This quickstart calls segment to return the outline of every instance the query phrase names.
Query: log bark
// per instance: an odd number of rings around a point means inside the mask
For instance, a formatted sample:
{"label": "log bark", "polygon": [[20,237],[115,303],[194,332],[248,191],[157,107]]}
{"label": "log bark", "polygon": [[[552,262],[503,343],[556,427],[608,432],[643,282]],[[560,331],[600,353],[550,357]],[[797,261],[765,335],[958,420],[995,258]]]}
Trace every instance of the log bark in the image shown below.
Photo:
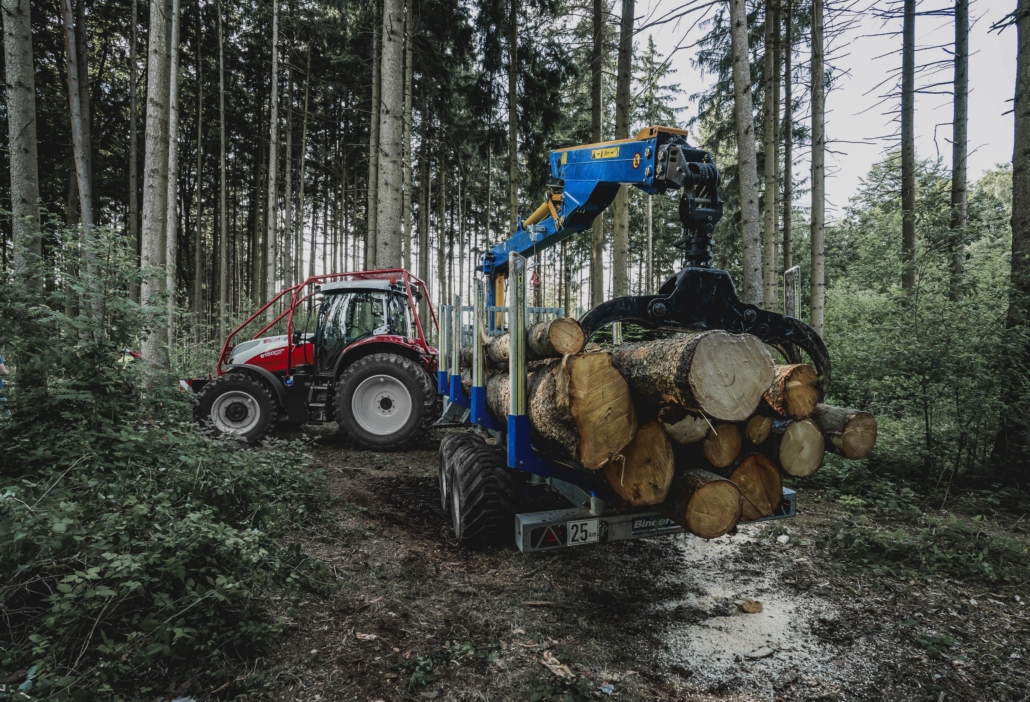
{"label": "log bark", "polygon": [[796,420],[804,419],[810,416],[820,399],[820,391],[817,372],[809,364],[798,364],[794,365],[777,365],[774,369],[774,380],[764,395],[764,399],[775,412]]}
{"label": "log bark", "polygon": [[703,452],[706,459],[714,466],[718,468],[724,468],[733,464],[739,455],[742,447],[742,437],[740,429],[734,424],[726,423],[720,423],[709,429],[703,445]]}
{"label": "log bark", "polygon": [[733,467],[726,470],[723,474],[739,488],[743,499],[741,521],[753,521],[771,515],[782,499],[782,479],[778,467],[768,458],[759,454],[750,454],[740,459]]}
{"label": "log bark", "polygon": [[640,427],[632,441],[621,452],[621,458],[609,462],[604,469],[606,478],[615,492],[633,506],[653,505],[662,503],[667,497],[674,475],[675,462],[671,443],[658,422],[651,422]]}
{"label": "log bark", "polygon": [[756,446],[765,442],[770,435],[772,428],[772,419],[764,415],[756,414],[748,420],[745,430],[746,437],[750,443]]}
{"label": "log bark", "polygon": [[823,404],[818,404],[811,418],[827,440],[826,446],[827,450],[849,459],[856,460],[867,457],[875,446],[877,434],[877,423],[872,414],[861,410],[836,407]]}
{"label": "log bark", "polygon": [[761,342],[754,336],[732,334],[722,331],[707,331],[664,340],[622,345],[611,351],[615,366],[632,387],[638,406],[650,407],[657,411],[672,404],[725,421],[744,421],[754,413],[762,396],[774,380],[772,358]]}
{"label": "log bark", "polygon": [[670,491],[670,499],[658,507],[658,511],[695,535],[707,539],[716,538],[732,531],[740,519],[742,511],[742,497],[740,491],[732,481],[708,471],[697,469],[688,469],[676,481]]}
{"label": "log bark", "polygon": [[[527,376],[526,393],[530,426],[538,445],[549,457],[572,460],[588,470],[600,469],[627,446],[637,432],[637,423],[628,385],[612,365],[610,356],[605,353],[588,353],[543,362],[531,369]],[[498,374],[487,381],[487,407],[501,421],[506,421],[510,406],[510,384],[508,374]]]}
{"label": "log bark", "polygon": [[810,418],[800,421],[778,420],[774,421],[772,431],[774,440],[770,445],[770,454],[777,459],[782,469],[786,474],[796,477],[806,477],[812,475],[821,465],[825,451],[825,440],[817,425]]}
{"label": "log bark", "polygon": [[710,429],[710,423],[703,417],[687,413],[681,420],[671,423],[663,421],[662,426],[668,436],[678,444],[689,444],[698,442],[706,437]]}
{"label": "log bark", "polygon": [[[564,317],[533,324],[527,330],[527,338],[526,349],[529,360],[537,360],[579,353],[583,350],[586,340],[583,329],[575,319]],[[508,363],[510,342],[508,333],[484,339],[484,352],[488,365],[497,366]],[[463,347],[460,352],[461,363],[471,365],[471,347]]]}

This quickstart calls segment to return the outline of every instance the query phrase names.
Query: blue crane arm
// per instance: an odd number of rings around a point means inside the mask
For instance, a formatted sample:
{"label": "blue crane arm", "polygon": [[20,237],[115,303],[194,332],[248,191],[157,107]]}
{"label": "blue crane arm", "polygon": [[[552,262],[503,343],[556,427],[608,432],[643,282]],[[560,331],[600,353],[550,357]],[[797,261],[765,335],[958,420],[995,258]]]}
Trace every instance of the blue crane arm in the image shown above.
{"label": "blue crane arm", "polygon": [[513,235],[484,254],[482,271],[491,276],[504,273],[511,251],[526,256],[535,255],[592,226],[595,219],[613,202],[620,187],[630,184],[651,195],[686,186],[693,189],[708,182],[709,198],[695,199],[699,205],[708,205],[715,222],[722,213],[716,190],[718,175],[709,153],[688,145],[685,131],[666,127],[649,127],[640,131],[635,138],[554,150],[550,154],[551,177],[546,201],[529,217],[519,222]]}

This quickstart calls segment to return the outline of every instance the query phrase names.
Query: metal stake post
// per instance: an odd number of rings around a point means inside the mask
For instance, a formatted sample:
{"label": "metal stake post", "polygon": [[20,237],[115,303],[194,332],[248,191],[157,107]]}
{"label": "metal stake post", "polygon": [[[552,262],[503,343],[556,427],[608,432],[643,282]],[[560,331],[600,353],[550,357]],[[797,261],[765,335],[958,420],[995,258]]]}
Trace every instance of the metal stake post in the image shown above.
{"label": "metal stake post", "polygon": [[449,357],[447,349],[449,343],[451,315],[450,314],[450,305],[441,305],[441,314],[439,340],[437,376],[438,382],[438,393],[446,396],[448,393],[447,370],[449,366]]}
{"label": "metal stake post", "polygon": [[451,402],[457,402],[464,404],[465,399],[462,392],[460,369],[460,357],[462,322],[462,303],[460,295],[455,295],[454,300],[453,313],[454,317],[452,326],[450,358],[449,398]]}
{"label": "metal stake post", "polygon": [[526,259],[512,251],[509,255],[508,278],[508,312],[510,407],[508,419],[508,445],[507,458],[509,467],[515,468],[524,463],[527,456],[522,454],[530,452],[529,425],[526,404],[526,385],[527,375],[525,351],[526,285]]}

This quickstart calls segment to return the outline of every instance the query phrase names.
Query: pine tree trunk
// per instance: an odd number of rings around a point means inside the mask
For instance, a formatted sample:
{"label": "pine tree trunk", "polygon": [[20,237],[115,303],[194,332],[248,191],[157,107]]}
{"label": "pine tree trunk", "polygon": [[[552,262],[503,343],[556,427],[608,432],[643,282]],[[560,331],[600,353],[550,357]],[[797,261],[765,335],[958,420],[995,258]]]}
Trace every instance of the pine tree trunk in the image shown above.
{"label": "pine tree trunk", "polygon": [[403,248],[402,267],[410,271],[412,266],[412,200],[413,156],[412,143],[413,111],[413,53],[414,33],[413,0],[407,0],[405,20],[405,62],[403,133],[403,208],[402,212],[403,230],[402,250]]}
{"label": "pine tree trunk", "polygon": [[437,250],[437,278],[438,282],[437,291],[438,307],[447,303],[446,248],[446,179],[447,173],[444,159],[441,155],[438,165],[439,190],[438,197]]}
{"label": "pine tree trunk", "polygon": [[404,81],[404,29],[405,17],[404,0],[383,0],[382,51],[380,74],[380,114],[377,195],[377,220],[375,264],[377,268],[396,268],[402,265],[401,239],[403,228],[402,219],[403,187]]}
{"label": "pine tree trunk", "polygon": [[951,204],[952,210],[951,225],[952,235],[951,239],[952,261],[950,297],[956,301],[961,299],[961,286],[964,273],[965,251],[963,230],[966,225],[967,189],[967,144],[969,81],[969,0],[955,0],[954,104],[953,115]]}
{"label": "pine tree trunk", "polygon": [[178,182],[179,62],[180,0],[172,0],[172,16],[169,52],[170,56],[169,81],[169,152],[167,203],[165,246],[165,289],[167,293],[166,312],[166,341],[167,345],[162,361],[165,365],[165,370],[170,372],[172,365],[172,350],[174,343],[174,314],[176,301],[177,261],[177,235],[178,215],[177,202]]}
{"label": "pine tree trunk", "polygon": [[[138,0],[132,0],[132,6],[128,73],[129,83],[129,156],[128,173],[129,185],[128,224],[127,228],[131,246],[134,252],[134,258],[138,265],[140,254],[139,209],[138,192],[139,188],[138,173],[138,83],[137,77],[138,65],[137,53],[138,37]],[[138,284],[134,283],[130,285],[130,298],[139,303],[140,291]]]}
{"label": "pine tree trunk", "polygon": [[[783,270],[787,271],[793,266],[792,233],[793,177],[792,173],[793,145],[793,100],[792,91],[793,83],[792,68],[793,46],[793,0],[786,0],[785,27],[784,25],[785,45],[783,81],[784,89],[784,113],[782,130],[784,147],[783,176],[783,233],[782,237],[783,255]],[[784,309],[785,314],[790,312]]]}
{"label": "pine tree trunk", "polygon": [[381,74],[380,54],[381,22],[373,21],[372,90],[368,156],[369,160],[367,187],[368,193],[367,200],[365,258],[365,270],[376,269],[376,244],[378,207],[377,188],[379,181],[378,175],[380,146]]}
{"label": "pine tree trunk", "polygon": [[825,134],[824,17],[824,0],[812,0],[811,98],[812,128],[811,183],[811,246],[810,321],[812,328],[822,336],[825,296],[824,273],[825,199]]}
{"label": "pine tree trunk", "polygon": [[[428,285],[430,268],[429,221],[429,210],[431,203],[429,192],[429,156],[427,136],[424,132],[421,136],[419,167],[420,171],[419,180],[418,254],[418,278]],[[419,315],[425,335],[429,336],[431,324],[429,309],[429,300],[424,296],[419,302]],[[426,116],[425,99],[423,99],[422,115],[424,121]]]}
{"label": "pine tree trunk", "polygon": [[759,202],[755,145],[755,132],[752,103],[746,7],[744,0],[729,0],[733,62],[734,110],[736,126],[738,157],[738,178],[740,194],[743,270],[742,298],[745,303],[759,305],[763,302],[761,237],[759,217]]}
{"label": "pine tree trunk", "polygon": [[518,48],[517,0],[509,0],[508,51],[509,64],[508,69],[508,108],[509,128],[508,132],[509,150],[509,231],[513,235],[519,221],[518,212],[518,157],[517,108],[517,75]]}
{"label": "pine tree trunk", "polygon": [[42,250],[40,237],[38,160],[37,155],[35,76],[33,60],[31,10],[29,0],[2,0],[2,9],[4,17],[3,35],[10,158],[10,181],[12,208],[12,227],[14,254],[13,265],[19,281],[29,293],[42,291],[42,278],[32,269],[41,262]]}
{"label": "pine tree trunk", "polygon": [[902,62],[901,129],[901,147],[902,175],[901,192],[903,221],[902,260],[903,265],[902,280],[902,289],[911,293],[915,287],[916,261],[915,217],[915,144],[914,129],[915,63],[915,24],[916,0],[904,0],[904,12]]}
{"label": "pine tree trunk", "polygon": [[[307,144],[307,132],[309,109],[309,92],[311,77],[311,43],[309,42],[307,48],[307,65],[305,75],[305,86],[304,109],[302,121],[302,131],[300,149],[299,188],[297,214],[297,233],[299,246],[302,246],[306,213],[305,192],[305,183]],[[311,277],[315,275],[315,244],[314,229],[312,229],[307,276]],[[299,264],[303,274],[303,255],[298,254]]]}
{"label": "pine tree trunk", "polygon": [[203,174],[202,170],[203,144],[203,60],[202,45],[203,41],[201,4],[197,1],[197,23],[196,27],[197,49],[196,67],[197,73],[197,97],[196,176],[197,206],[195,230],[193,246],[193,278],[192,309],[194,313],[195,339],[198,343],[201,339],[199,322],[202,305],[203,255],[202,225],[203,221]]}
{"label": "pine tree trunk", "polygon": [[[593,20],[592,24],[593,40],[591,58],[591,122],[592,126],[591,137],[592,143],[602,142],[602,97],[605,29],[604,20],[605,0],[593,0]],[[590,306],[596,306],[604,302],[604,231],[602,214],[594,220],[591,233],[590,284]]]}
{"label": "pine tree trunk", "polygon": [[[270,300],[278,293],[277,278],[278,229],[278,196],[279,118],[278,99],[279,77],[278,73],[279,67],[279,0],[272,0],[273,17],[271,50],[272,62],[270,80],[271,84],[270,129],[267,201],[266,212],[265,244],[266,248],[265,261],[266,265],[265,282],[266,300]],[[275,310],[269,308],[268,315],[270,320],[274,318]]]}
{"label": "pine tree trunk", "polygon": [[228,312],[228,284],[227,199],[226,146],[224,46],[223,23],[221,0],[216,0],[216,11],[218,15],[219,69],[219,124],[220,136],[219,169],[219,219],[218,232],[219,236],[218,249],[219,272],[218,293],[219,297],[218,310],[218,320],[219,338],[224,338],[227,334]]}
{"label": "pine tree trunk", "polygon": [[[622,0],[622,16],[618,54],[616,100],[616,139],[628,139],[631,119],[631,93],[634,13],[635,5],[634,0]],[[613,297],[629,295],[629,197],[628,186],[620,187],[615,199],[613,238]]]}
{"label": "pine tree trunk", "polygon": [[781,235],[779,213],[782,204],[780,198],[780,182],[781,178],[780,151],[781,126],[780,122],[781,92],[782,87],[780,69],[782,62],[782,38],[780,29],[781,13],[781,0],[770,0],[773,2],[774,16],[773,59],[774,66],[773,79],[773,183],[773,229],[772,233],[773,251],[771,266],[771,305],[768,309],[778,311],[780,307],[780,289],[781,269],[779,268]]}
{"label": "pine tree trunk", "polygon": [[776,180],[775,139],[775,124],[777,117],[774,98],[776,66],[774,44],[778,31],[775,20],[774,0],[767,0],[765,10],[763,91],[763,210],[762,214],[763,220],[764,254],[763,259],[763,306],[769,310],[776,310],[775,280],[777,264],[776,245],[774,231],[774,223],[777,217],[776,196],[779,187]]}
{"label": "pine tree trunk", "polygon": [[[142,265],[147,268],[163,265],[167,210],[169,150],[170,37],[172,12],[170,0],[151,0],[147,72],[147,98],[141,238],[142,242]],[[156,365],[164,352],[164,327],[158,326],[143,342],[143,356]],[[144,304],[161,294],[164,286],[163,276],[150,276],[144,280],[141,294]],[[154,366],[148,364],[144,367],[149,370],[148,387],[154,388],[161,380],[153,371]]]}
{"label": "pine tree trunk", "polygon": [[[76,20],[72,5],[72,0],[61,0],[67,70],[67,79],[73,152],[79,199],[79,216],[84,232],[88,233],[93,228],[92,183],[90,161],[91,145],[88,140],[88,91],[86,86],[82,84],[83,76],[87,74],[86,66],[80,65],[82,54],[76,29]],[[87,102],[83,105],[83,96],[87,97]],[[80,6],[84,0],[79,0]]]}
{"label": "pine tree trunk", "polygon": [[286,117],[286,140],[284,158],[284,173],[283,220],[285,230],[284,245],[283,278],[286,286],[291,286],[295,284],[294,239],[293,212],[293,183],[292,172],[293,150],[293,84],[292,61],[290,53],[287,53],[287,87],[285,103]]}

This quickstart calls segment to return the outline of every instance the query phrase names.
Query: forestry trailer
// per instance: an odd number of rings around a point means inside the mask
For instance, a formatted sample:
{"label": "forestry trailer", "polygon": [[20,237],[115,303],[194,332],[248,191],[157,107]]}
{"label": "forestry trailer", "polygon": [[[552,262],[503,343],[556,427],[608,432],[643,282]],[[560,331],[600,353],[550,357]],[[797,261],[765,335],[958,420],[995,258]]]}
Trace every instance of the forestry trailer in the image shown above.
{"label": "forestry trailer", "polygon": [[[555,441],[545,445],[531,420],[527,394],[527,368],[540,338],[527,338],[527,325],[560,315],[561,309],[527,308],[525,260],[588,228],[613,201],[620,187],[632,185],[650,195],[680,190],[679,211],[684,235],[674,244],[685,251],[686,266],[651,295],[615,298],[590,310],[578,320],[586,339],[608,325],[617,349],[623,321],[651,329],[691,332],[720,329],[733,335],[750,335],[766,355],[763,343],[779,350],[788,363],[799,364],[804,350],[818,374],[820,400],[830,377],[830,361],[819,334],[797,318],[797,270],[788,271],[784,300],[792,316],[782,315],[739,301],[729,273],[712,268],[713,231],[722,214],[718,171],[710,154],[688,144],[684,130],[650,126],[633,138],[551,151],[547,200],[504,241],[482,256],[473,304],[465,307],[457,296],[453,305],[442,306],[438,391],[445,396],[442,424],[476,426],[479,430],[450,434],[441,442],[439,472],[441,507],[450,514],[457,540],[470,545],[510,538],[514,522],[516,545],[525,552],[621,540],[685,531],[684,523],[653,507],[633,507],[613,491],[602,470],[589,470],[566,457],[556,458]],[[550,486],[573,504],[572,508],[516,514],[516,502]],[[783,488],[775,466],[774,507],[762,518],[779,519],[794,516],[795,492]],[[487,351],[507,362],[487,367]],[[503,396],[487,398],[498,378]],[[507,306],[499,306],[497,297],[507,286]],[[497,337],[507,332],[507,344]],[[669,442],[659,429],[660,440]]]}
{"label": "forestry trailer", "polygon": [[[197,420],[215,434],[235,436],[255,443],[278,424],[298,425],[336,421],[357,447],[373,450],[397,450],[412,444],[437,419],[439,398],[432,383],[437,361],[436,350],[429,345],[418,312],[418,301],[424,299],[435,325],[436,319],[424,282],[402,269],[317,275],[284,290],[229,334],[219,357],[216,377],[181,380],[183,388],[200,394],[195,409]],[[237,337],[249,326],[262,326],[250,339],[236,343]],[[264,335],[285,320],[285,334]]]}

